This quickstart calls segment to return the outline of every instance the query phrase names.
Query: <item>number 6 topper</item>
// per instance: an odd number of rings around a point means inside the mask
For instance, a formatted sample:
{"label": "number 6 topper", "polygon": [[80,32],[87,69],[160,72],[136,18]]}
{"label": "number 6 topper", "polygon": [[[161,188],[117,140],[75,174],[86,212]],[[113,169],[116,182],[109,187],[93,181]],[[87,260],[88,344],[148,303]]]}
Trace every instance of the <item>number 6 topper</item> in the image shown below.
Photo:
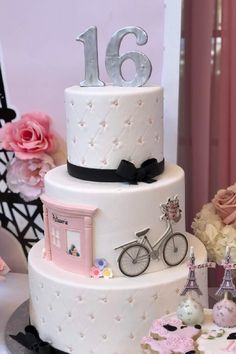
{"label": "number 6 topper", "polygon": [[[106,54],[105,64],[107,72],[110,77],[113,84],[117,86],[142,86],[147,82],[150,77],[152,70],[152,66],[150,61],[148,57],[144,54],[140,52],[135,51],[131,51],[120,56],[119,51],[121,44],[121,42],[126,35],[130,33],[136,35],[136,41],[137,45],[143,45],[147,43],[148,39],[148,35],[142,28],[133,26],[129,26],[121,29],[114,33],[107,47]],[[134,79],[129,81],[124,80],[121,69],[124,61],[130,59],[135,63],[136,69],[136,73]]]}

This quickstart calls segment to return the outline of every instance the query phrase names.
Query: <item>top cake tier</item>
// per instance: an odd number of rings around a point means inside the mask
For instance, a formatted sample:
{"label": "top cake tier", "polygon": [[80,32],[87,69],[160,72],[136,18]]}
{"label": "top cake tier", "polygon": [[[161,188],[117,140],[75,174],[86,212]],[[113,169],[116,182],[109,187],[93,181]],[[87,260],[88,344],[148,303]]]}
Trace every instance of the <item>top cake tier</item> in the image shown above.
{"label": "top cake tier", "polygon": [[141,163],[150,158],[156,158],[158,162],[163,161],[163,90],[159,87],[113,87],[109,86],[101,87],[83,87],[73,86],[65,90],[65,96],[67,135],[68,162],[76,166],[100,169],[116,169],[122,159],[132,162],[136,167],[140,167]]}

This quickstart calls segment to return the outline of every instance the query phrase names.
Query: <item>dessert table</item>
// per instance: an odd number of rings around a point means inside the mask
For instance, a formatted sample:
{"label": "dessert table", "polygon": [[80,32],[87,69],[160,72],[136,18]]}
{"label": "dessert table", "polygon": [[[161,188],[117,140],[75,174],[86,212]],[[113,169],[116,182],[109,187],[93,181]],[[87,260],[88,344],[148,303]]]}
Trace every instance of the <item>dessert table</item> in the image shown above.
{"label": "dessert table", "polygon": [[[7,273],[5,280],[0,282],[0,297],[1,301],[0,302],[0,354],[17,354],[9,351],[6,345],[5,336],[5,331],[8,320],[15,311],[23,302],[27,300],[29,296],[28,283],[28,278],[27,274],[13,273]],[[11,334],[16,334],[15,332]]]}

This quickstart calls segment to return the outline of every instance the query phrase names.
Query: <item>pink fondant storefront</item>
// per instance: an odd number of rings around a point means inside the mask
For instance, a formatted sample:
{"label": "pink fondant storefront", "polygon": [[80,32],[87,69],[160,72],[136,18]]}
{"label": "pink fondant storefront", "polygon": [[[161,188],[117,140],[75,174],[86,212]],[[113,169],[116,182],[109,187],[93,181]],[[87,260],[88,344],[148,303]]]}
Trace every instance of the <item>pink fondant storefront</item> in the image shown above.
{"label": "pink fondant storefront", "polygon": [[96,207],[86,206],[65,205],[44,195],[41,198],[44,204],[45,236],[45,255],[46,259],[51,260],[62,268],[66,270],[81,274],[88,275],[93,262],[92,239],[92,228],[93,216],[96,210]]}

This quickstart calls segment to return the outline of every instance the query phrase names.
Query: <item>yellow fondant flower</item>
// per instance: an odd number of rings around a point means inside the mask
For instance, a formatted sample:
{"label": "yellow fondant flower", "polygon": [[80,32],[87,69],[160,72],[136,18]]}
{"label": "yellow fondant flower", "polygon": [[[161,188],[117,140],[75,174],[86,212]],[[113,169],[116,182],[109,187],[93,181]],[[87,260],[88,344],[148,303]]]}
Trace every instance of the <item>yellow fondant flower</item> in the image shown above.
{"label": "yellow fondant flower", "polygon": [[106,268],[103,269],[102,274],[104,278],[108,279],[113,277],[113,274],[111,268],[106,267]]}

